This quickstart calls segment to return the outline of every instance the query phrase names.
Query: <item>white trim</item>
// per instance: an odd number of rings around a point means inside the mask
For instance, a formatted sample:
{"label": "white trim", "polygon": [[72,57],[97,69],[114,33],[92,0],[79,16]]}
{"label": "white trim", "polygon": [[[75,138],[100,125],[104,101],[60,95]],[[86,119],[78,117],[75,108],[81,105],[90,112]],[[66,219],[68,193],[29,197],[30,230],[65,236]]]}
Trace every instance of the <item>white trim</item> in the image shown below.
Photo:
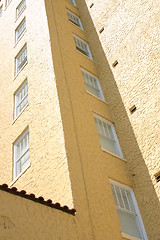
{"label": "white trim", "polygon": [[[84,30],[81,22],[80,17],[71,11],[67,9],[67,13],[69,20],[69,21],[82,30]],[[77,26],[77,24],[71,17],[70,19],[70,15],[76,18],[77,18],[79,24]]]}
{"label": "white trim", "polygon": [[76,4],[75,0],[69,0],[70,3],[76,7]]}
{"label": "white trim", "polygon": [[29,167],[30,169],[31,163],[29,163],[28,167],[25,168],[27,169],[25,169],[12,181],[9,186],[11,187],[22,175],[26,172]]}
{"label": "white trim", "polygon": [[[74,34],[73,35],[74,40],[76,47],[76,49],[84,55],[91,59],[92,61],[93,59],[88,43],[81,38]],[[84,44],[87,50],[87,53],[84,48],[84,51],[82,48],[78,47],[78,45],[76,43],[77,39],[80,43]]]}
{"label": "white trim", "polygon": [[3,10],[3,3],[0,7],[0,18],[2,16]]}
{"label": "white trim", "polygon": [[[82,68],[81,67],[81,72],[83,77],[84,83],[92,87],[96,90],[100,92],[100,96],[99,98],[96,94],[95,96],[92,92],[89,92],[86,88],[86,92],[87,91],[93,95],[94,96],[100,99],[105,102],[105,100],[101,87],[101,85],[100,85],[98,77],[97,77],[88,71]],[[86,79],[83,75],[83,73],[89,76],[90,76],[95,80],[98,87],[98,88],[95,87],[90,84],[89,85],[86,81]]]}
{"label": "white trim", "polygon": [[[18,19],[21,14],[22,14],[26,7],[26,0],[22,0],[16,8],[16,19]],[[17,11],[20,6],[24,1],[25,3],[25,4],[20,13],[18,14],[20,15],[17,15]]]}
{"label": "white trim", "polygon": [[132,240],[142,240],[140,238],[134,237],[122,232],[121,231],[121,236],[127,239]]}
{"label": "white trim", "polygon": [[[94,118],[97,119],[98,119],[103,122],[106,123],[106,124],[111,126],[111,130],[113,135],[116,146],[117,146],[118,154],[117,154],[113,152],[113,155],[118,156],[123,159],[123,156],[120,146],[117,136],[114,126],[112,122],[109,122],[109,121],[94,113]],[[98,128],[97,130],[99,136],[99,134],[101,134],[98,130]],[[106,151],[107,151],[110,153],[111,153],[107,148]],[[103,149],[104,149],[102,146],[100,147]],[[97,125],[96,123],[96,129],[97,127]]]}
{"label": "white trim", "polygon": [[[23,47],[22,47],[17,55],[16,54],[15,61],[15,69],[16,75],[19,73],[24,66],[25,65],[26,65],[28,59],[27,48],[27,43],[25,43]],[[26,56],[24,58],[18,66],[18,59],[24,52]],[[20,69],[20,66],[23,62],[23,64]]]}
{"label": "white trim", "polygon": [[28,102],[22,110],[13,121],[12,124],[13,125],[19,117],[29,105],[29,104]]}
{"label": "white trim", "polygon": [[[15,45],[18,43],[26,31],[26,17],[24,17],[15,30]],[[20,33],[18,36],[18,32],[17,32],[22,25],[23,24],[24,24],[24,28],[23,29]]]}
{"label": "white trim", "polygon": [[[148,240],[148,239],[144,226],[140,213],[137,203],[134,193],[132,188],[126,185],[120,183],[114,180],[110,179],[109,180],[110,184],[115,186],[122,187],[120,188],[125,189],[129,191],[130,193],[134,208],[135,208],[135,212],[136,216],[137,226],[139,230],[142,237],[142,239],[137,238],[133,236],[131,236],[125,233],[122,233],[124,237],[129,238],[127,239],[140,240]],[[121,209],[116,206],[117,209],[121,210]],[[132,214],[131,212],[130,214]],[[123,209],[122,210],[123,212]]]}
{"label": "white trim", "polygon": [[29,151],[30,147],[29,149],[29,129],[27,128],[23,133],[14,143],[14,167],[13,176],[14,182],[16,178],[17,179],[21,174],[23,172],[27,169],[30,164],[30,158],[27,166],[22,172],[20,172],[17,176],[17,163],[21,156],[18,158],[17,157],[17,146],[27,134],[28,136],[27,135],[28,143],[28,149],[25,150],[25,152]]}
{"label": "white trim", "polygon": [[86,89],[87,94],[88,94],[99,100],[104,103],[108,105],[110,104],[104,100],[103,100],[95,95],[91,93],[87,90]]}
{"label": "white trim", "polygon": [[[20,104],[24,101],[25,101],[26,97],[27,99],[28,97],[28,83],[27,78],[16,92],[15,91],[14,98],[14,118],[16,119],[20,114],[26,106],[28,103],[28,98],[27,101],[26,103],[18,114],[15,113],[17,113],[17,109]],[[19,93],[23,91],[22,90],[26,88],[27,85],[27,93],[23,97],[17,104],[17,98]]]}

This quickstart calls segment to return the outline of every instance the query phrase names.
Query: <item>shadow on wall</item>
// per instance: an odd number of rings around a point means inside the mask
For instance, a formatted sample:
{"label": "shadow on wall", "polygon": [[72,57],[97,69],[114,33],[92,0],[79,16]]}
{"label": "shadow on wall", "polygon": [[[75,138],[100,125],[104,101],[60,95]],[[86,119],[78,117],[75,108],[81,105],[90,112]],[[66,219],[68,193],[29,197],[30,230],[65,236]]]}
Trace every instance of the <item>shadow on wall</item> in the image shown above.
{"label": "shadow on wall", "polygon": [[99,73],[99,78],[104,95],[107,102],[109,102],[111,114],[114,121],[116,130],[121,147],[124,154],[124,158],[127,159],[127,166],[129,170],[133,183],[133,187],[143,220],[147,233],[149,239],[159,240],[160,230],[157,226],[160,225],[160,218],[159,220],[160,209],[159,200],[156,193],[147,168],[141,152],[137,142],[130,122],[120,94],[113,75],[107,60],[106,55],[100,41],[91,17],[86,4],[84,0],[76,0],[82,21],[83,26],[85,26],[86,36],[89,42],[90,47]]}

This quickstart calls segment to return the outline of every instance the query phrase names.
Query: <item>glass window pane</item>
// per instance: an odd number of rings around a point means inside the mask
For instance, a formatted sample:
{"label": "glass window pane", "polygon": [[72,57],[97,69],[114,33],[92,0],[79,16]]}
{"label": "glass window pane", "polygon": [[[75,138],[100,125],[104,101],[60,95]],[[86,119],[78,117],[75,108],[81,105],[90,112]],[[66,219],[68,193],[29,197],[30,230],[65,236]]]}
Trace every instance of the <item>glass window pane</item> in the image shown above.
{"label": "glass window pane", "polygon": [[29,155],[29,135],[28,130],[27,132],[23,134],[19,140],[16,142],[14,147],[15,155],[14,154],[15,158],[14,161],[15,165],[15,169],[14,173],[15,173],[14,177],[17,177],[22,171],[26,169],[26,167],[28,167],[30,162],[29,159],[30,158]]}
{"label": "glass window pane", "polygon": [[137,222],[136,215],[133,215],[129,213],[121,211],[122,210],[117,209],[117,211],[119,218],[122,232],[123,232],[130,235],[141,239],[141,236],[139,228],[137,224]]}

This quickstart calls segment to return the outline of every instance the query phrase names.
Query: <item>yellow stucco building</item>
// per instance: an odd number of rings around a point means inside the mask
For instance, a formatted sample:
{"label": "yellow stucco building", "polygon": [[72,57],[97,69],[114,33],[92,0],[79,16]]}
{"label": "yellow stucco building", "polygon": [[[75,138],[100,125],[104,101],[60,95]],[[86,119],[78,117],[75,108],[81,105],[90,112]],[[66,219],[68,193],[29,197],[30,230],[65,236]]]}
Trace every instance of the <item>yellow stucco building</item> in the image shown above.
{"label": "yellow stucco building", "polygon": [[101,0],[0,0],[0,118],[1,122],[0,133],[0,240],[40,239],[83,240],[160,240],[160,203],[160,165],[159,156],[160,150],[159,85],[158,76],[159,70],[158,61],[160,41],[159,34],[160,26],[159,21],[160,7],[156,1],[150,0],[136,1]]}

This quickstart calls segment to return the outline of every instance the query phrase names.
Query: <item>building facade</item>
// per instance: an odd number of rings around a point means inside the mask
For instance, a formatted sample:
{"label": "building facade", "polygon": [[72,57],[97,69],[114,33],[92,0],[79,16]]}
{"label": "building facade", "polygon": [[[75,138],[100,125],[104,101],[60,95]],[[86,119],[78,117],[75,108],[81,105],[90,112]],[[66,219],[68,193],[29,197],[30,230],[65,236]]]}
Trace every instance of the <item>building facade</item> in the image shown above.
{"label": "building facade", "polygon": [[[100,1],[70,0],[9,1],[1,0],[0,11],[0,70],[1,74],[0,83],[1,94],[0,99],[1,106],[0,111],[1,122],[0,135],[0,157],[1,161],[0,176],[1,185],[5,182],[9,187],[0,187],[1,205],[0,227],[2,234],[2,239],[53,239],[92,239],[96,240],[109,239],[128,239],[159,240],[160,232],[158,227],[160,208],[159,204],[160,190],[159,173],[160,169],[159,156],[159,125],[158,67],[159,25],[157,20],[159,15],[158,7],[154,1],[143,1],[143,3],[118,1],[98,0]],[[62,206],[67,205],[70,209],[75,208],[77,214],[68,215],[59,209],[53,209],[48,205],[30,201],[34,199],[33,195],[25,198],[19,193],[15,194],[15,187],[46,199],[52,199],[54,203],[59,202]],[[148,22],[152,23],[151,27]]]}

